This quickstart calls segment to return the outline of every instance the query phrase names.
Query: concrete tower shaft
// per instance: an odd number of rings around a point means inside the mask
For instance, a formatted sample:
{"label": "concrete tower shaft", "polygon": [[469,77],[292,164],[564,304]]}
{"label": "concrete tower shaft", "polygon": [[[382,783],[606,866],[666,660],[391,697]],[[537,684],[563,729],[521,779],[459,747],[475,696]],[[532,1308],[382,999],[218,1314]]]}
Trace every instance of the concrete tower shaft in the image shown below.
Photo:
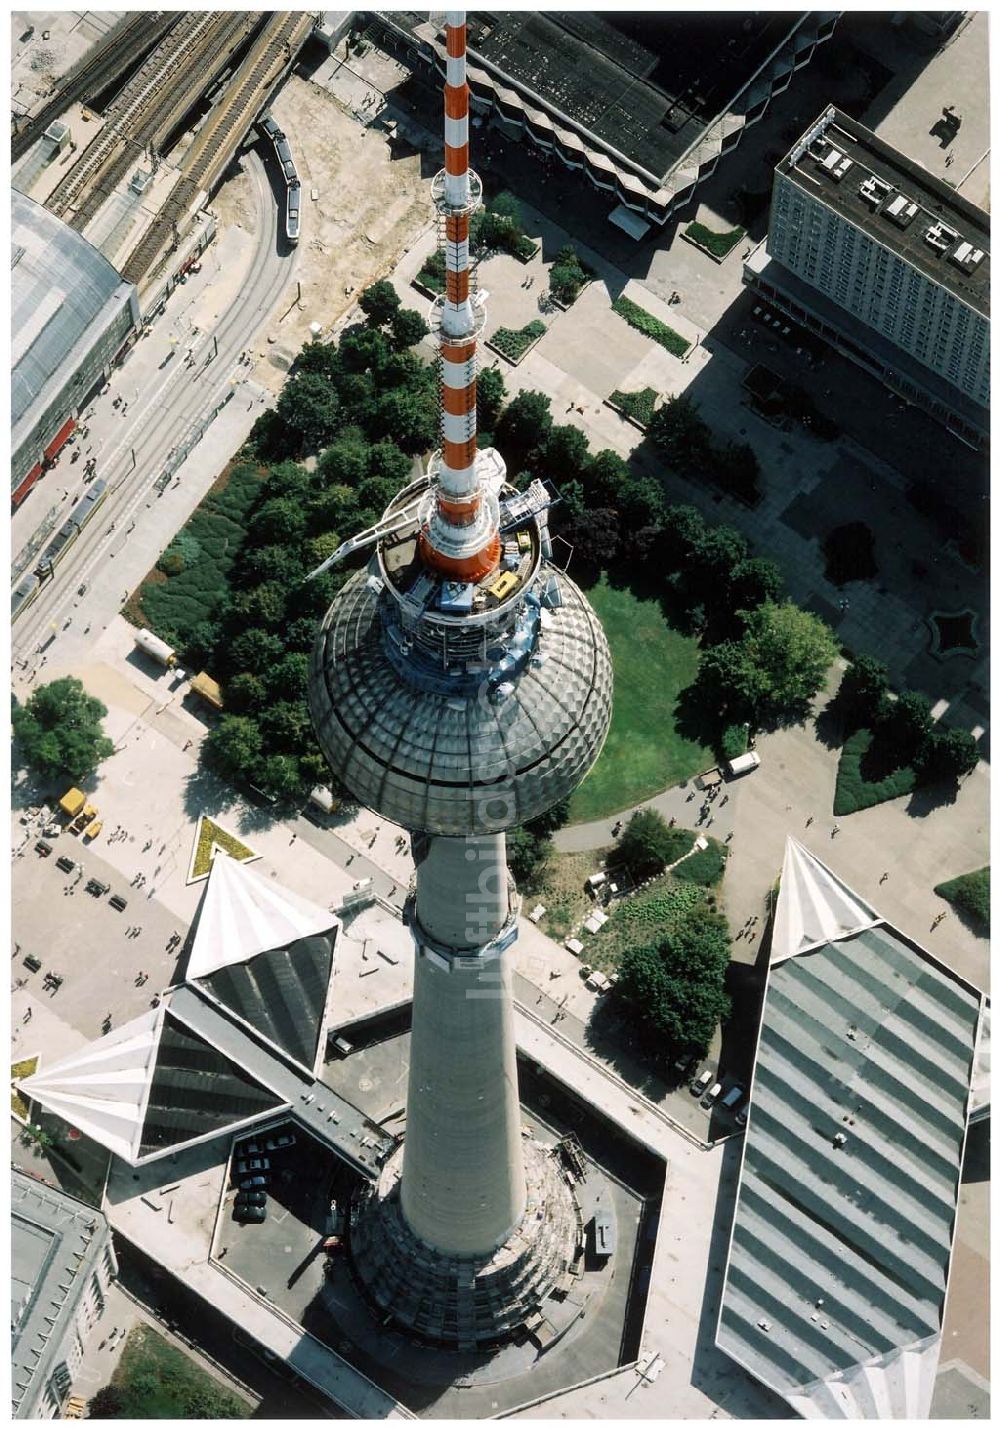
{"label": "concrete tower shaft", "polygon": [[420,946],[415,969],[408,1105],[420,1113],[408,1116],[401,1195],[402,1214],[416,1236],[442,1253],[489,1258],[514,1229],[525,1209],[525,1185],[512,1012],[509,957],[482,952],[498,939],[506,925],[513,928],[503,834],[473,838],[414,838],[417,871],[415,934]]}

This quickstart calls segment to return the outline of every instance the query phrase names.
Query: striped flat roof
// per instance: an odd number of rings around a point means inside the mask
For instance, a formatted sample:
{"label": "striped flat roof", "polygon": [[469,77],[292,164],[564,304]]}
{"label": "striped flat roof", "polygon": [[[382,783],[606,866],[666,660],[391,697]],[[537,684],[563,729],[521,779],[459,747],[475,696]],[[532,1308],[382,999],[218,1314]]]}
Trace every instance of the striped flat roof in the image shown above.
{"label": "striped flat roof", "polygon": [[797,842],[788,840],[717,1339],[718,1345],[805,1417],[927,1417],[938,1358],[977,1038],[984,1001],[982,994],[895,930]]}

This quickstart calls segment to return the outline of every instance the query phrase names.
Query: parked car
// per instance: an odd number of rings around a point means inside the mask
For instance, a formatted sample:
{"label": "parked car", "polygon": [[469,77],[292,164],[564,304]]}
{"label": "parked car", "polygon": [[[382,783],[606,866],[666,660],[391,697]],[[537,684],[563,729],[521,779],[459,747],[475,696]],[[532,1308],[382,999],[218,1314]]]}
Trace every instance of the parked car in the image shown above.
{"label": "parked car", "polygon": [[53,850],[50,845],[43,840],[39,840],[35,845],[35,850],[38,855],[42,857],[50,856]]}
{"label": "parked car", "polygon": [[95,878],[89,878],[85,886],[86,891],[94,897],[100,897],[109,892],[109,885]]}
{"label": "parked car", "polygon": [[713,1073],[711,1070],[704,1070],[692,1084],[691,1089],[692,1095],[698,1097],[706,1090],[712,1081]]}
{"label": "parked car", "polygon": [[270,1169],[270,1163],[267,1157],[249,1157],[251,1158],[242,1159],[237,1162],[237,1173],[240,1175],[247,1175],[267,1171]]}
{"label": "parked car", "polygon": [[722,1090],[722,1083],[717,1081],[713,1084],[705,1095],[702,1100],[701,1105],[706,1108],[713,1106],[717,1100]]}
{"label": "parked car", "polygon": [[75,861],[68,857],[63,855],[57,859],[57,866],[62,872],[71,873],[76,869],[76,865]]}
{"label": "parked car", "polygon": [[266,1220],[267,1212],[266,1205],[245,1205],[241,1206],[234,1206],[234,1219],[244,1223],[261,1223]]}
{"label": "parked car", "polygon": [[266,1205],[267,1197],[265,1192],[258,1190],[252,1191],[240,1191],[235,1198],[235,1206],[261,1206]]}
{"label": "parked car", "polygon": [[259,1156],[262,1151],[262,1147],[255,1140],[250,1142],[237,1144],[236,1151],[239,1156]]}
{"label": "parked car", "polygon": [[248,1191],[266,1188],[269,1183],[269,1176],[265,1175],[256,1175],[240,1180],[239,1191]]}
{"label": "parked car", "polygon": [[266,1151],[271,1152],[286,1149],[296,1144],[296,1137],[290,1133],[286,1133],[270,1139],[266,1140],[264,1144]]}
{"label": "parked car", "polygon": [[734,1111],[738,1108],[744,1099],[745,1095],[744,1089],[740,1084],[736,1084],[728,1090],[722,1099],[722,1105],[729,1110]]}

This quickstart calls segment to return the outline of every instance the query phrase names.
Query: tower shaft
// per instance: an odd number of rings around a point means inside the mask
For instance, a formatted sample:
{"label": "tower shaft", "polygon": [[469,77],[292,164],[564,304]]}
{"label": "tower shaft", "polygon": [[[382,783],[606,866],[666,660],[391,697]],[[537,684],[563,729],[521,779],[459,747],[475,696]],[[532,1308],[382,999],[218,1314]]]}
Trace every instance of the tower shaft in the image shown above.
{"label": "tower shaft", "polygon": [[416,958],[406,1127],[401,1195],[403,1214],[414,1235],[443,1253],[488,1257],[508,1236],[523,1214],[526,1199],[508,954],[490,955],[489,942],[500,934],[510,915],[503,834],[463,839],[436,836],[417,841]]}
{"label": "tower shaft", "polygon": [[469,167],[469,89],[466,76],[466,28],[464,12],[446,12],[446,82],[444,92],[445,169],[435,182],[436,201],[444,226],[446,286],[436,325],[440,349],[440,392],[442,451],[436,465],[437,490],[434,510],[420,541],[424,563],[452,578],[465,581],[477,581],[497,566],[501,542],[491,508],[484,500],[483,482],[477,461],[477,420],[476,407],[477,339],[486,319],[481,306],[473,303],[469,238],[471,213],[478,207],[481,185]]}

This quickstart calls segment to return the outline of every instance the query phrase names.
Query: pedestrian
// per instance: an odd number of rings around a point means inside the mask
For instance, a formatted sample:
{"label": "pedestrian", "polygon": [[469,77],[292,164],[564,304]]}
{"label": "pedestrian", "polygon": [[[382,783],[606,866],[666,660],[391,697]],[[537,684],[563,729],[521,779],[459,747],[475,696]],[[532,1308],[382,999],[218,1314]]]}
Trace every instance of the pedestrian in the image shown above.
{"label": "pedestrian", "polygon": [[31,1020],[33,1014],[33,1010],[29,1007],[25,1012],[22,1021],[25,1023]]}
{"label": "pedestrian", "polygon": [[839,832],[839,825],[835,824],[831,830],[831,838],[835,837]]}
{"label": "pedestrian", "polygon": [[879,882],[880,885],[884,883],[888,878],[889,875],[888,872],[884,872],[881,876]]}
{"label": "pedestrian", "polygon": [[296,841],[297,837],[297,833],[294,831],[290,840],[290,845]]}
{"label": "pedestrian", "polygon": [[811,815],[807,818],[805,826],[808,828],[814,820],[814,816]]}

